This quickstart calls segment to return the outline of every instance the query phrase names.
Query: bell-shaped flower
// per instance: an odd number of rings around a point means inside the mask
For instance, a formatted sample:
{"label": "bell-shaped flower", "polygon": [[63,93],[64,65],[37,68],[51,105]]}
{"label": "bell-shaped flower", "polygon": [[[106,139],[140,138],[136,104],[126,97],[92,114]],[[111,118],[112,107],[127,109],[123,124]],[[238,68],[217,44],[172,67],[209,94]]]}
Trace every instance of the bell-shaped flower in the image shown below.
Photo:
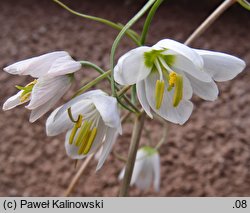
{"label": "bell-shaped flower", "polygon": [[187,121],[191,114],[194,106],[190,100],[193,93],[206,100],[214,101],[218,95],[218,88],[214,81],[223,81],[232,79],[245,68],[245,62],[238,58],[227,54],[210,51],[192,49],[181,43],[169,39],[165,39],[150,47],[144,46],[136,48],[123,55],[119,60],[114,70],[114,77],[116,82],[122,85],[131,85],[136,84],[137,94],[139,100],[146,113],[152,118],[151,108],[156,113],[165,119],[174,123],[183,124]]}
{"label": "bell-shaped flower", "polygon": [[[140,148],[137,152],[136,159],[132,176],[131,180],[130,185],[134,185],[134,183],[138,189],[146,191],[150,188],[152,183],[155,191],[158,192],[160,188],[160,158],[159,154],[156,149],[147,146]],[[123,168],[119,176],[119,180],[123,179],[125,172],[125,168]]]}
{"label": "bell-shaped flower", "polygon": [[57,51],[45,54],[35,57],[17,62],[4,68],[4,71],[10,73],[10,74],[21,75],[29,75],[35,78],[39,78],[43,76],[58,76],[66,74],[73,73],[81,68],[81,64],[78,62],[72,59],[72,57],[65,51]]}
{"label": "bell-shaped flower", "polygon": [[36,57],[18,62],[11,65],[3,69],[5,71],[12,74],[23,75],[29,75],[35,78],[39,78],[33,81],[25,86],[16,86],[20,91],[15,95],[11,97],[5,102],[3,106],[3,110],[8,110],[13,108],[19,105],[30,101],[26,108],[31,109],[30,122],[34,122],[52,108],[61,97],[67,92],[71,85],[73,77],[73,73],[81,68],[81,64],[73,60],[67,52],[63,51],[59,51],[46,54]]}
{"label": "bell-shaped flower", "polygon": [[[117,105],[117,100],[100,90],[93,90],[85,93],[74,98],[67,103],[53,111],[47,120],[46,125],[46,131],[48,136],[54,136],[66,131],[65,147],[67,155],[74,159],[81,159],[101,149],[97,170],[101,168],[111,149],[116,140],[118,133],[122,133],[121,127],[121,123]],[[75,120],[74,124],[68,114],[68,109],[71,108],[72,115]]]}

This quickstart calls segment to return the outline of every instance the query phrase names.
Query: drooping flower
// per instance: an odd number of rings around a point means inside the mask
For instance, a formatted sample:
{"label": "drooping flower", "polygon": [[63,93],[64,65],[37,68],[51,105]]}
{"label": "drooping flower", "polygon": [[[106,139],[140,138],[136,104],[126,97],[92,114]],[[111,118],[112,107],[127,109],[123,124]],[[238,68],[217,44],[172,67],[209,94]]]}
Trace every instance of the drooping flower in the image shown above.
{"label": "drooping flower", "polygon": [[20,91],[15,95],[11,97],[5,102],[3,106],[3,110],[8,110],[27,102],[30,101],[26,108],[31,109],[30,122],[34,122],[53,107],[56,103],[65,93],[70,87],[72,82],[73,76],[71,73],[73,73],[81,68],[81,64],[78,62],[73,60],[67,52],[63,51],[57,51],[29,59],[17,62],[3,69],[10,74],[25,75],[29,75],[37,79],[23,87],[21,86],[16,86]]}
{"label": "drooping flower", "polygon": [[[152,183],[155,191],[158,192],[160,188],[160,158],[159,154],[156,149],[146,146],[141,148],[137,151],[137,152],[135,164],[130,184],[131,185],[135,184],[140,190],[145,190],[145,191],[149,189]],[[125,169],[124,167],[119,176],[119,179],[123,179],[125,173]]]}
{"label": "drooping flower", "polygon": [[233,78],[245,68],[245,62],[239,58],[226,54],[217,52],[193,49],[181,43],[169,39],[165,39],[150,47],[144,46],[136,48],[123,55],[119,60],[114,70],[114,77],[116,82],[122,85],[131,85],[136,84],[137,94],[139,100],[146,113],[152,118],[151,108],[156,113],[165,119],[174,123],[183,124],[187,121],[191,114],[194,106],[190,100],[193,93],[206,100],[213,101],[218,97],[218,88],[214,81],[225,81]]}
{"label": "drooping flower", "polygon": [[[97,167],[97,170],[101,168],[111,149],[116,140],[118,133],[122,133],[120,117],[117,106],[117,100],[114,98],[109,96],[101,90],[94,90],[85,93],[74,98],[67,103],[53,111],[47,120],[46,125],[46,131],[48,136],[54,136],[66,131],[65,146],[67,155],[74,159],[81,159],[93,153],[96,153],[100,147],[101,151]],[[72,115],[78,122],[73,123],[69,117],[67,109],[71,107]]]}

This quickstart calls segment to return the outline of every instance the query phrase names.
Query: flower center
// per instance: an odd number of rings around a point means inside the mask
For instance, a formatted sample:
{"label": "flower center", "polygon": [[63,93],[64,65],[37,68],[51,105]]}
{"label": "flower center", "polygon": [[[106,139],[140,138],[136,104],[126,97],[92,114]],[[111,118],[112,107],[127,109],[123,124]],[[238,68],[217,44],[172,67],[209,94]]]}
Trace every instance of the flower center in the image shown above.
{"label": "flower center", "polygon": [[17,84],[16,88],[23,91],[20,97],[20,102],[22,103],[28,100],[29,100],[29,99],[31,95],[32,90],[34,86],[37,82],[36,78],[35,80],[31,82],[25,86],[24,87],[22,86],[18,86]]}
{"label": "flower center", "polygon": [[167,81],[169,86],[168,87],[167,91],[170,92],[174,87],[173,103],[173,107],[177,107],[182,99],[183,95],[183,79],[182,75],[179,74],[172,70],[172,66],[175,60],[175,56],[173,55],[167,55],[163,53],[167,50],[165,49],[161,50],[152,50],[148,52],[144,53],[145,65],[145,66],[149,67],[152,71],[157,71],[159,74],[159,78],[156,82],[155,89],[155,105],[156,109],[160,109],[161,107],[164,96],[165,88],[165,81]]}
{"label": "flower center", "polygon": [[95,110],[85,115],[87,116],[84,117],[84,116],[80,114],[71,132],[69,139],[69,144],[73,144],[78,147],[78,154],[80,155],[84,155],[88,154],[91,148],[96,137],[97,131],[97,127],[99,122],[100,116],[98,112],[97,114],[96,110]]}

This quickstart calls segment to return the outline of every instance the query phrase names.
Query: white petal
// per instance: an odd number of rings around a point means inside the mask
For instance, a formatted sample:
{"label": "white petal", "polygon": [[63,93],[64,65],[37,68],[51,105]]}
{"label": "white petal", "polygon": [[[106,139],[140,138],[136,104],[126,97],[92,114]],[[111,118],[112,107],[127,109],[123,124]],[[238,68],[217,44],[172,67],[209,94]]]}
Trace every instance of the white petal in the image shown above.
{"label": "white petal", "polygon": [[158,153],[155,154],[151,156],[150,155],[151,159],[152,165],[154,173],[154,181],[153,183],[155,191],[158,192],[160,189],[160,158]]}
{"label": "white petal", "polygon": [[124,178],[125,172],[125,166],[121,171],[118,177],[119,180],[122,180]]}
{"label": "white petal", "polygon": [[246,65],[244,61],[234,56],[227,54],[218,52],[202,50],[195,50],[196,52],[202,56],[204,63],[204,71],[211,75],[214,80],[220,82],[230,80],[232,79],[240,73],[242,72]]}
{"label": "white petal", "polygon": [[110,152],[113,145],[116,141],[118,134],[118,133],[117,129],[112,128],[108,128],[106,134],[105,140],[103,144],[103,150],[99,160],[98,163],[96,170],[96,171],[100,169],[104,163],[106,159]]}
{"label": "white petal", "polygon": [[135,183],[139,176],[143,167],[145,159],[146,159],[146,155],[147,153],[142,150],[144,149],[140,149],[137,151],[136,158],[136,159],[132,175],[130,185],[133,185]]}
{"label": "white petal", "polygon": [[[47,103],[48,101],[56,96],[60,96],[60,97],[65,93],[66,93],[69,88],[71,85],[71,79],[69,76],[65,75],[64,76],[50,77],[52,78],[47,77],[43,77],[38,79],[36,84],[35,85],[32,90],[31,96],[31,100],[29,104],[26,108],[30,109],[34,109],[42,105]],[[60,99],[59,97],[58,100]]]}
{"label": "white petal", "polygon": [[136,186],[141,190],[143,190],[145,191],[149,189],[153,180],[153,170],[151,161],[149,156],[148,156],[144,159],[140,174],[139,175],[135,182]]}
{"label": "white petal", "polygon": [[[54,110],[47,120],[46,125],[46,131],[48,136],[54,136],[59,134],[69,129],[73,128],[74,123],[70,120],[67,109],[63,111],[60,109],[64,108],[65,104],[55,110]],[[71,107],[72,117],[73,115],[74,120],[78,120],[77,119],[80,114],[83,115],[89,112],[89,110],[93,110],[91,108],[92,103],[91,101],[87,99],[77,101],[68,107]],[[57,116],[59,111],[61,111],[60,115],[58,116]]]}
{"label": "white petal", "polygon": [[7,99],[3,105],[3,110],[6,111],[4,110],[9,110],[17,106],[29,101],[29,99],[28,99],[24,102],[22,102],[20,101],[21,95],[23,91],[19,91],[18,93],[14,95]]}
{"label": "white petal", "polygon": [[144,54],[145,52],[150,50],[150,48],[148,47],[142,46],[144,47],[139,47],[134,49],[130,51],[124,55],[118,60],[118,64],[115,66],[114,73],[114,77],[116,82],[122,85],[132,85],[142,80],[147,77],[148,74],[150,73],[151,69],[145,66],[144,60]]}
{"label": "white petal", "polygon": [[78,62],[72,59],[72,58],[70,55],[66,55],[66,56],[59,58],[53,62],[53,63],[48,72],[49,76],[54,76],[63,75],[76,72],[77,71],[82,68],[80,62]]}
{"label": "white petal", "polygon": [[147,99],[152,109],[159,115],[165,119],[171,122],[178,124],[183,124],[187,121],[191,114],[193,109],[193,103],[185,99],[185,97],[184,96],[177,107],[173,107],[172,103],[173,99],[174,89],[170,92],[167,91],[168,85],[167,81],[165,84],[165,90],[163,100],[160,109],[156,109],[155,105],[155,85],[157,78],[158,80],[156,73],[151,73],[145,82],[146,93]]}
{"label": "white petal", "polygon": [[70,119],[66,111],[64,116],[60,116],[57,120],[54,120],[54,118],[56,114],[62,106],[56,109],[51,113],[46,122],[46,134],[49,136],[54,136],[66,131],[67,130],[73,128],[73,123]]}
{"label": "white petal", "polygon": [[116,98],[110,96],[104,95],[96,95],[91,98],[96,108],[99,112],[106,126],[117,129],[120,128],[121,124],[120,118],[117,106],[117,102]]}
{"label": "white petal", "polygon": [[30,75],[35,78],[36,78],[47,75],[48,72],[53,62],[57,59],[68,55],[68,53],[64,51],[58,51],[50,53],[24,60],[20,61],[9,66],[3,69],[5,71],[11,74],[24,75]]}
{"label": "white petal", "polygon": [[193,90],[190,82],[188,78],[184,75],[182,75],[183,79],[183,98],[187,100],[191,99],[191,98],[193,94]]}
{"label": "white petal", "polygon": [[167,39],[163,39],[153,46],[154,49],[164,48],[167,49],[163,54],[170,55],[168,54],[176,56],[172,68],[174,71],[179,70],[181,70],[188,73],[198,79],[202,81],[209,82],[212,80],[210,76],[205,72],[203,70],[203,61],[202,57],[191,48],[183,44],[173,40]]}
{"label": "white petal", "polygon": [[57,91],[57,92],[53,97],[43,104],[33,109],[32,110],[29,121],[32,122],[36,121],[38,119],[43,115],[48,112],[51,108],[55,106],[55,105],[61,98],[69,88],[70,87],[70,83],[67,88],[66,86]]}
{"label": "white petal", "polygon": [[191,75],[195,78],[201,81],[207,82],[211,82],[212,80],[211,76],[202,69],[197,69],[191,61],[181,55],[177,55],[176,58],[175,62],[172,67],[173,70],[178,72],[180,70],[182,72],[187,73]]}
{"label": "white petal", "polygon": [[177,55],[180,55],[184,57],[188,60],[192,62],[198,69],[202,69],[203,65],[203,61],[201,57],[197,53],[187,46],[179,42],[169,39],[163,39],[152,47],[158,49],[160,46],[160,48],[164,48],[168,50],[173,51],[177,53]]}
{"label": "white petal", "polygon": [[142,107],[149,117],[153,119],[153,115],[151,113],[150,106],[148,102],[146,97],[145,84],[144,80],[141,81],[136,84],[137,96],[139,101],[142,106]]}
{"label": "white petal", "polygon": [[69,139],[71,132],[71,130],[69,130],[66,135],[65,140],[65,149],[68,156],[73,159],[82,159],[86,157],[86,155],[79,155],[78,153],[79,147],[78,147],[73,144],[69,144]]}
{"label": "white petal", "polygon": [[[56,114],[54,118],[55,121],[58,117],[59,117],[66,112],[67,112],[67,109],[71,107],[78,106],[78,103],[81,103],[84,109],[87,104],[89,106],[92,102],[91,97],[95,96],[96,95],[101,95],[107,94],[100,90],[91,90],[93,91],[89,91],[78,96],[69,101],[65,104],[62,107]],[[73,115],[74,115],[74,111],[77,109],[73,109],[75,110],[72,110]],[[82,106],[80,111],[82,112]],[[76,116],[78,116],[77,113]],[[74,118],[77,119],[77,118],[78,117]]]}
{"label": "white petal", "polygon": [[201,98],[205,100],[212,101],[216,100],[218,96],[219,91],[217,86],[215,82],[214,81],[208,82],[203,82],[198,80],[194,78],[190,75],[187,74],[187,76],[191,83],[193,90],[193,92]]}
{"label": "white petal", "polygon": [[97,131],[97,133],[94,141],[88,154],[90,154],[96,152],[99,147],[98,153],[100,151],[98,160],[99,160],[103,151],[103,146],[100,147],[100,144],[104,141],[105,135],[107,131],[108,127],[107,128],[102,120],[100,120],[98,124]]}

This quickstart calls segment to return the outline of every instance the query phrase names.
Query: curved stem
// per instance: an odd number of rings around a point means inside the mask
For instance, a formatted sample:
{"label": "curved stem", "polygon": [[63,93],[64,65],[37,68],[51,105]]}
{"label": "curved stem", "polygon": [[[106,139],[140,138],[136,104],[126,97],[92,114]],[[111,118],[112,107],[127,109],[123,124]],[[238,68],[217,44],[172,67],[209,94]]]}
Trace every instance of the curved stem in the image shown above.
{"label": "curved stem", "polygon": [[105,71],[101,68],[95,64],[91,62],[87,61],[79,61],[79,64],[80,62],[82,66],[85,66],[90,67],[94,69],[100,73],[101,74],[105,73]]}
{"label": "curved stem", "polygon": [[101,75],[99,76],[95,79],[84,86],[77,91],[73,97],[73,98],[81,94],[90,88],[98,83],[105,78],[106,78],[110,75],[111,71],[110,69],[109,71],[105,72]]}
{"label": "curved stem", "polygon": [[188,45],[189,45],[198,37],[219,17],[222,13],[232,5],[238,1],[236,0],[225,0],[208,18],[192,33],[186,41],[185,44]]}
{"label": "curved stem", "polygon": [[157,0],[154,4],[149,12],[144,24],[143,29],[141,36],[140,42],[141,40],[141,45],[144,45],[145,43],[147,34],[153,18],[155,14],[156,11],[161,4],[164,0]]}
{"label": "curved stem", "polygon": [[[56,3],[71,13],[80,17],[82,17],[91,20],[99,22],[111,27],[114,29],[121,31],[123,27],[121,24],[117,24],[111,21],[101,18],[84,14],[77,12],[73,10],[63,3],[61,1],[57,0],[52,0]],[[139,44],[137,32],[136,34],[135,32],[131,30],[127,32],[126,31],[126,35],[132,39],[137,45]]]}
{"label": "curved stem", "polygon": [[142,16],[143,16],[146,11],[154,4],[155,0],[149,0],[145,6],[127,23],[122,29],[116,38],[112,46],[110,57],[111,71],[112,69],[111,81],[112,95],[115,96],[116,96],[115,84],[114,79],[114,58],[117,47],[119,43],[123,37],[132,25]]}

